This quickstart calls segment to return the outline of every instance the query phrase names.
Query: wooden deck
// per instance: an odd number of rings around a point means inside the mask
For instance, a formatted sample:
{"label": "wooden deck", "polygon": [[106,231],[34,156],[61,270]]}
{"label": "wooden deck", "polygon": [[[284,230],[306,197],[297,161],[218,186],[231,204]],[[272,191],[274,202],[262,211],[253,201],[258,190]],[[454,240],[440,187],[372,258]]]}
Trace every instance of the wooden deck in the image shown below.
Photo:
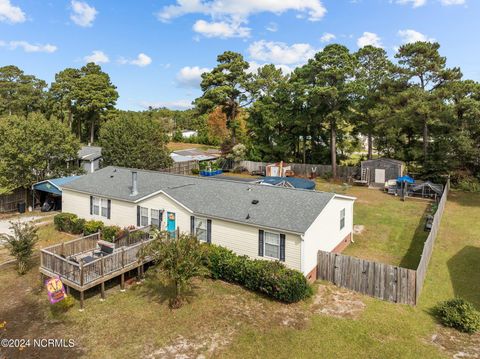
{"label": "wooden deck", "polygon": [[[80,292],[80,306],[83,310],[84,291],[101,284],[101,297],[105,299],[105,282],[121,275],[121,289],[124,290],[124,274],[134,269],[138,270],[139,276],[143,274],[143,265],[152,260],[149,258],[139,259],[138,254],[143,247],[152,241],[149,235],[149,226],[128,233],[129,235],[117,242],[113,253],[102,256],[94,253],[98,248],[97,242],[101,239],[100,232],[95,234],[41,249],[40,258],[40,272],[43,281],[43,276],[52,277],[60,277],[67,289],[72,288]],[[84,260],[87,256],[91,259],[87,264]]]}

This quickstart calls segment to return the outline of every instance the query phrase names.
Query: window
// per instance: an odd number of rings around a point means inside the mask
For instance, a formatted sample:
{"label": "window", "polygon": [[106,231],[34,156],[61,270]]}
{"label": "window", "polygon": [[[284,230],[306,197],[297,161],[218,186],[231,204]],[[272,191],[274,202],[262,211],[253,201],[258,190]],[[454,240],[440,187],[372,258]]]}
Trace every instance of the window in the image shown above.
{"label": "window", "polygon": [[148,225],[149,219],[149,210],[148,208],[140,207],[140,225],[143,227]]}
{"label": "window", "polygon": [[93,198],[93,214],[96,215],[100,215],[100,198],[94,197]]}
{"label": "window", "polygon": [[195,234],[198,239],[205,242],[207,241],[207,219],[203,218],[195,217]]}
{"label": "window", "polygon": [[108,218],[108,200],[102,198],[101,201],[101,216],[104,217]]}
{"label": "window", "polygon": [[160,212],[159,210],[151,209],[151,225],[156,227],[159,228],[160,228]]}
{"label": "window", "polygon": [[342,230],[345,226],[345,209],[342,209],[340,212],[340,230]]}
{"label": "window", "polygon": [[264,235],[264,252],[266,257],[277,258],[275,259],[280,259],[280,235],[275,233],[265,232]]}

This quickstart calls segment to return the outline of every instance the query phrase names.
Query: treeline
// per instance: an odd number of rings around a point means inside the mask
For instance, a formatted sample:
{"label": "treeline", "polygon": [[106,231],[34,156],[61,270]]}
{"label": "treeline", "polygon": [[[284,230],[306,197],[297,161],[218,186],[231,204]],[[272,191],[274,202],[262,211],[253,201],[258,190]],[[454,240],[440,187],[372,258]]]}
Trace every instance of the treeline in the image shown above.
{"label": "treeline", "polygon": [[[460,68],[447,68],[445,58],[439,54],[439,43],[419,42],[401,46],[395,55],[395,61],[390,60],[384,49],[367,46],[354,53],[337,44],[327,46],[304,65],[295,69],[291,74],[286,74],[272,65],[266,65],[253,74],[249,70],[249,65],[239,53],[226,52],[218,57],[218,65],[210,72],[202,75],[202,96],[194,102],[199,113],[213,113],[220,108],[229,131],[228,141],[232,145],[241,141],[248,147],[248,158],[253,160],[272,161],[280,160],[309,163],[331,163],[335,166],[341,159],[347,159],[362,148],[360,141],[364,137],[367,149],[366,157],[371,158],[374,154],[406,161],[410,171],[429,178],[450,174],[458,176],[480,176],[480,86],[476,81],[464,80]],[[246,131],[242,133],[240,118],[246,118]]]}

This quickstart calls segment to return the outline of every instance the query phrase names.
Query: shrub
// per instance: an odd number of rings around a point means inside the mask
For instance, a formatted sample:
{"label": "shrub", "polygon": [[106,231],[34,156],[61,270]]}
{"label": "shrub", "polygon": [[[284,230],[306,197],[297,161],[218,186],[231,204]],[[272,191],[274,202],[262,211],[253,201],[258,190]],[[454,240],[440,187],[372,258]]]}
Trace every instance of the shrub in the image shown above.
{"label": "shrub", "polygon": [[16,259],[17,265],[17,270],[20,275],[26,274],[33,252],[33,248],[38,240],[37,227],[32,223],[10,222],[13,235],[4,234],[0,234],[0,241],[5,241],[11,255]]}
{"label": "shrub", "polygon": [[110,241],[112,241],[117,238],[122,234],[122,230],[120,227],[116,226],[104,226],[102,232],[102,236],[103,240]]}
{"label": "shrub", "polygon": [[210,271],[211,277],[215,279],[221,279],[242,285],[251,290],[263,293],[282,302],[290,303],[297,302],[312,295],[312,289],[303,274],[295,270],[289,269],[282,263],[277,261],[257,260],[252,260],[245,256],[238,256],[231,251],[225,248],[208,244],[206,252],[205,264]]}
{"label": "shrub", "polygon": [[85,222],[83,232],[85,236],[90,235],[96,233],[100,230],[103,230],[104,226],[104,223],[101,221],[91,220]]}
{"label": "shrub", "polygon": [[64,299],[58,302],[51,305],[50,308],[53,317],[57,317],[65,313],[71,308],[75,305],[75,301],[73,297],[71,295],[67,295]]}
{"label": "shrub", "polygon": [[56,229],[60,231],[67,232],[71,232],[73,222],[77,219],[78,219],[77,215],[70,213],[60,213],[54,217],[54,224]]}
{"label": "shrub", "polygon": [[472,304],[460,298],[455,298],[438,304],[434,309],[434,313],[443,325],[454,328],[460,331],[468,333],[474,333],[480,330],[480,312],[476,310]]}
{"label": "shrub", "polygon": [[200,171],[198,171],[200,170],[195,168],[191,170],[192,175],[198,175]]}
{"label": "shrub", "polygon": [[71,223],[69,232],[73,234],[81,234],[84,232],[84,228],[86,221],[85,219],[81,218],[75,218]]}

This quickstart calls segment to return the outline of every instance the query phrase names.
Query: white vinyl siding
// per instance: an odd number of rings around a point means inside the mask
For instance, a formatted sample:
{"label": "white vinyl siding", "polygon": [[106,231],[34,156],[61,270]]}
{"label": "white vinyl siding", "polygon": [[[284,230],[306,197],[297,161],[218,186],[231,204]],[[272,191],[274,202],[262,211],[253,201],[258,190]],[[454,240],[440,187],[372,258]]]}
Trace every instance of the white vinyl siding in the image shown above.
{"label": "white vinyl siding", "polygon": [[199,240],[202,241],[206,242],[207,240],[207,219],[205,218],[199,217],[195,217],[194,221],[195,233],[194,233]]}
{"label": "white vinyl siding", "polygon": [[280,235],[276,233],[273,233],[265,231],[264,234],[264,256],[276,259],[280,259]]}

